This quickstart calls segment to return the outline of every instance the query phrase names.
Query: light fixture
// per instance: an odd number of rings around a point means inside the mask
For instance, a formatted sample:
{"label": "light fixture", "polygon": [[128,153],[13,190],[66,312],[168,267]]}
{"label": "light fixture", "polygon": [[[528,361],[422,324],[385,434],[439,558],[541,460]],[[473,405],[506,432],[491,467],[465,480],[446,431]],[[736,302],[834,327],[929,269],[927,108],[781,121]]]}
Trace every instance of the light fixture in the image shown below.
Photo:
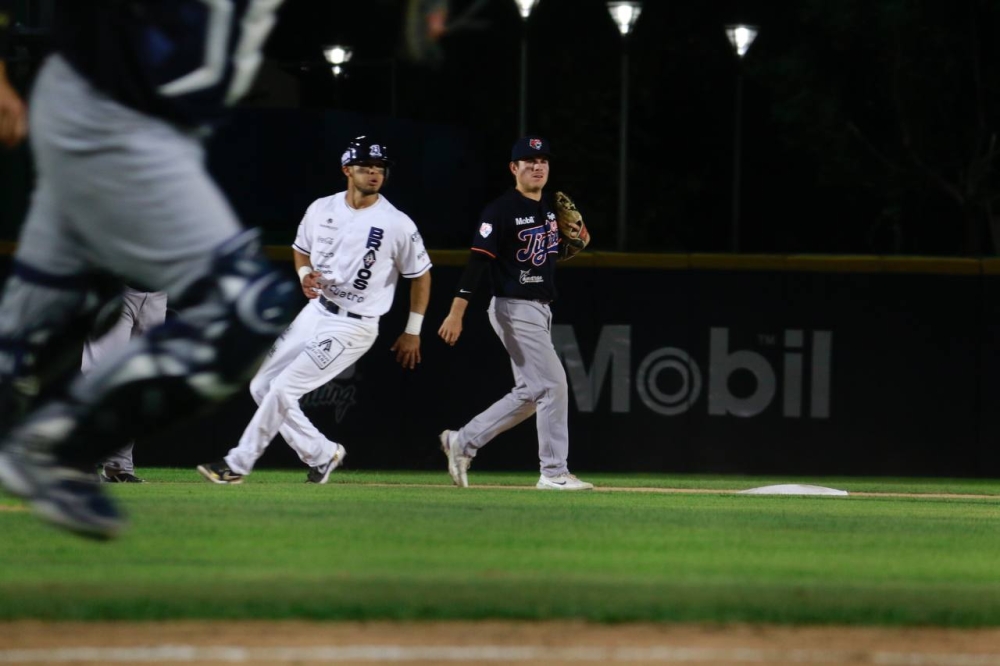
{"label": "light fixture", "polygon": [[758,29],[756,26],[741,24],[727,25],[725,29],[727,37],[733,48],[737,56],[741,58],[747,53],[758,33]]}
{"label": "light fixture", "polygon": [[353,54],[352,47],[341,45],[332,45],[323,48],[323,53],[326,60],[332,65],[342,65],[350,60]]}
{"label": "light fixture", "polygon": [[340,45],[331,45],[323,48],[323,54],[326,61],[332,66],[331,69],[334,77],[340,77],[344,71],[343,65],[349,61],[353,55],[353,51],[350,46]]}
{"label": "light fixture", "polygon": [[618,0],[607,3],[608,10],[623,37],[629,35],[639,16],[642,8],[641,2],[633,0]]}
{"label": "light fixture", "polygon": [[518,7],[522,19],[527,20],[535,7],[538,4],[539,0],[515,0],[515,3]]}

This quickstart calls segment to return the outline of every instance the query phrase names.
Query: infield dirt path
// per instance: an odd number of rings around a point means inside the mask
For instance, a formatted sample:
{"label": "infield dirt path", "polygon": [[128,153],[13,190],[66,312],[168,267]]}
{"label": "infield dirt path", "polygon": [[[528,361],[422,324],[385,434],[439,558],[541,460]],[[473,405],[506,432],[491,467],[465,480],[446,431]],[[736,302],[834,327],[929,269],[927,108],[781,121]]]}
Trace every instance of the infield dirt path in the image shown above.
{"label": "infield dirt path", "polygon": [[122,664],[212,666],[243,663],[309,666],[316,664],[453,664],[515,664],[529,666],[576,663],[607,664],[696,664],[703,666],[751,664],[786,666],[806,664],[916,666],[1000,666],[1000,630],[961,630],[905,628],[726,626],[632,624],[626,625],[599,625],[580,622],[490,622],[353,623],[265,622],[57,623],[26,621],[0,624],[0,664]]}

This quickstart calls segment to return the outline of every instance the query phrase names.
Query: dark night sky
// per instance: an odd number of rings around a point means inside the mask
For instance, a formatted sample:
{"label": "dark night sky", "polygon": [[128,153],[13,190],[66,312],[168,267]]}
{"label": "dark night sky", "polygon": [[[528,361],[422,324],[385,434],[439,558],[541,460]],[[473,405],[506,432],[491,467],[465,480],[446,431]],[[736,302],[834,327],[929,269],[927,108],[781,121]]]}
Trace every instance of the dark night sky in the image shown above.
{"label": "dark night sky", "polygon": [[[1000,3],[995,0],[712,0],[703,2],[646,1],[633,35],[629,38],[628,249],[635,251],[727,251],[732,227],[735,89],[741,71],[743,83],[740,236],[741,251],[955,255],[995,254],[990,216],[1000,204],[997,131],[1000,123]],[[273,72],[298,89],[298,107],[389,117],[393,100],[399,121],[447,126],[473,138],[483,165],[479,197],[508,186],[507,151],[518,130],[520,44],[525,29],[529,46],[528,130],[549,137],[556,151],[551,184],[576,196],[600,249],[614,249],[617,223],[622,40],[602,0],[540,0],[525,28],[512,0],[449,0],[453,20],[480,4],[474,27],[445,34],[438,64],[414,64],[401,58],[406,0],[287,0],[267,49]],[[338,42],[354,45],[356,54],[347,78],[336,81],[320,64],[322,45]],[[738,64],[722,28],[733,21],[758,24],[761,32],[745,60]]]}
{"label": "dark night sky", "polygon": [[[727,22],[751,22],[762,29],[744,63],[741,242],[743,251],[956,254],[990,253],[986,201],[1000,191],[996,155],[983,157],[990,136],[1000,126],[1000,57],[993,37],[1000,27],[1000,3],[988,0],[837,0],[669,2],[645,1],[641,17],[630,39],[629,249],[713,251],[729,247],[732,203],[734,104],[738,65],[722,29]],[[528,130],[548,136],[559,153],[552,180],[583,198],[602,239],[613,237],[617,202],[621,39],[602,0],[540,0],[527,26],[529,49]],[[521,21],[513,0],[490,0],[479,16],[483,28],[450,34],[441,43],[444,60],[440,68],[402,68],[397,91],[398,116],[465,127],[501,157],[517,131]],[[272,45],[277,57],[311,58],[323,43],[340,40],[357,45],[359,60],[391,57],[398,52],[404,2],[395,0],[342,4],[292,0]],[[337,95],[327,72],[303,79],[306,102],[385,114],[389,99],[384,68],[358,70]],[[461,15],[474,0],[451,0],[452,16]]]}
{"label": "dark night sky", "polygon": [[[722,25],[733,20],[755,21],[765,26],[755,50],[767,48],[771,2],[646,3],[630,43],[630,227],[630,241],[677,249],[725,249],[730,219],[735,62]],[[608,222],[596,225],[606,242],[613,231],[617,203],[620,72],[622,40],[603,2],[595,0],[541,0],[529,21],[528,130],[548,136],[560,154],[552,178],[570,191],[585,193],[590,214]],[[457,125],[474,131],[501,160],[518,129],[519,61],[522,24],[513,0],[491,0],[477,16],[482,26],[447,36],[441,43],[444,58],[439,67],[402,67],[397,90],[397,115],[412,119]],[[390,57],[399,52],[404,2],[387,0],[348,4],[291,1],[269,47],[275,58],[315,58],[323,44],[337,41],[354,44],[358,62]],[[357,68],[339,90],[325,70],[302,75],[305,103],[373,113],[387,113],[389,102],[386,68]],[[698,179],[698,198],[673,211],[649,204],[651,198],[667,196],[676,183]],[[748,167],[752,168],[759,100],[752,84],[747,84],[744,104]],[[678,238],[675,224],[664,214],[697,217],[697,224],[687,226],[688,238]],[[451,16],[460,16],[473,2],[451,0]],[[506,186],[506,175],[498,169],[496,187]],[[746,196],[746,206],[756,205],[752,196]],[[763,8],[752,12],[751,3]]]}

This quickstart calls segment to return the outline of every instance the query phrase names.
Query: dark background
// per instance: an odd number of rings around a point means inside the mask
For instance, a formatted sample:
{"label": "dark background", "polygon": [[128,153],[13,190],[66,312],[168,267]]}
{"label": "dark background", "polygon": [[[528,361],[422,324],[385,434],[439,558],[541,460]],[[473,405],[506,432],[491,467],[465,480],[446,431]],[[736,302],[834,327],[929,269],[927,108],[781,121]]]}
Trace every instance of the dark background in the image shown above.
{"label": "dark background", "polygon": [[[743,79],[740,244],[743,252],[868,253],[978,256],[996,254],[994,227],[1000,186],[997,169],[1000,62],[995,36],[1000,30],[1000,3],[990,0],[839,0],[669,2],[647,0],[627,46],[629,55],[628,251],[710,252],[731,250],[735,93],[738,76]],[[518,130],[521,33],[528,41],[527,130],[548,136],[559,155],[553,167],[553,184],[577,196],[599,249],[616,248],[622,38],[599,0],[541,0],[525,24],[512,0],[369,0],[365,2],[287,0],[267,49],[268,61],[246,108],[275,112],[218,139],[227,149],[251,136],[269,137],[274,152],[260,151],[235,174],[217,169],[230,185],[247,175],[281,183],[282,169],[308,169],[317,182],[267,218],[248,221],[288,229],[310,200],[340,187],[335,156],[355,128],[385,131],[397,142],[402,172],[386,193],[411,209],[433,247],[462,247],[482,205],[510,182],[506,167],[509,147]],[[42,50],[46,0],[21,0],[19,85],[30,86],[32,60]],[[740,20],[758,25],[761,32],[742,63],[735,58],[722,26]],[[321,60],[321,46],[338,41],[356,49],[343,77],[335,79]],[[428,38],[422,18],[437,5],[447,8],[449,28],[438,41]],[[309,122],[327,127],[323,151],[309,155]],[[26,197],[20,173],[0,163],[7,199],[14,187]],[[418,49],[408,48],[404,36],[414,25]],[[4,236],[16,216],[8,211]]]}

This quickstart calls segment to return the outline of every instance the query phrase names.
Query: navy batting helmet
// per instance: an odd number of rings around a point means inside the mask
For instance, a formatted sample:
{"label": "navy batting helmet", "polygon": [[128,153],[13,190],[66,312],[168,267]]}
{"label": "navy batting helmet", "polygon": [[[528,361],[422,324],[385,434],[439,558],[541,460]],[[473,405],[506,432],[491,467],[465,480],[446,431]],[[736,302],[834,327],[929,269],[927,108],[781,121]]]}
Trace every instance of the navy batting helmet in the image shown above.
{"label": "navy batting helmet", "polygon": [[351,140],[341,157],[342,166],[348,166],[361,163],[372,162],[382,162],[387,168],[393,164],[389,156],[387,147],[377,140],[364,136],[360,136]]}

